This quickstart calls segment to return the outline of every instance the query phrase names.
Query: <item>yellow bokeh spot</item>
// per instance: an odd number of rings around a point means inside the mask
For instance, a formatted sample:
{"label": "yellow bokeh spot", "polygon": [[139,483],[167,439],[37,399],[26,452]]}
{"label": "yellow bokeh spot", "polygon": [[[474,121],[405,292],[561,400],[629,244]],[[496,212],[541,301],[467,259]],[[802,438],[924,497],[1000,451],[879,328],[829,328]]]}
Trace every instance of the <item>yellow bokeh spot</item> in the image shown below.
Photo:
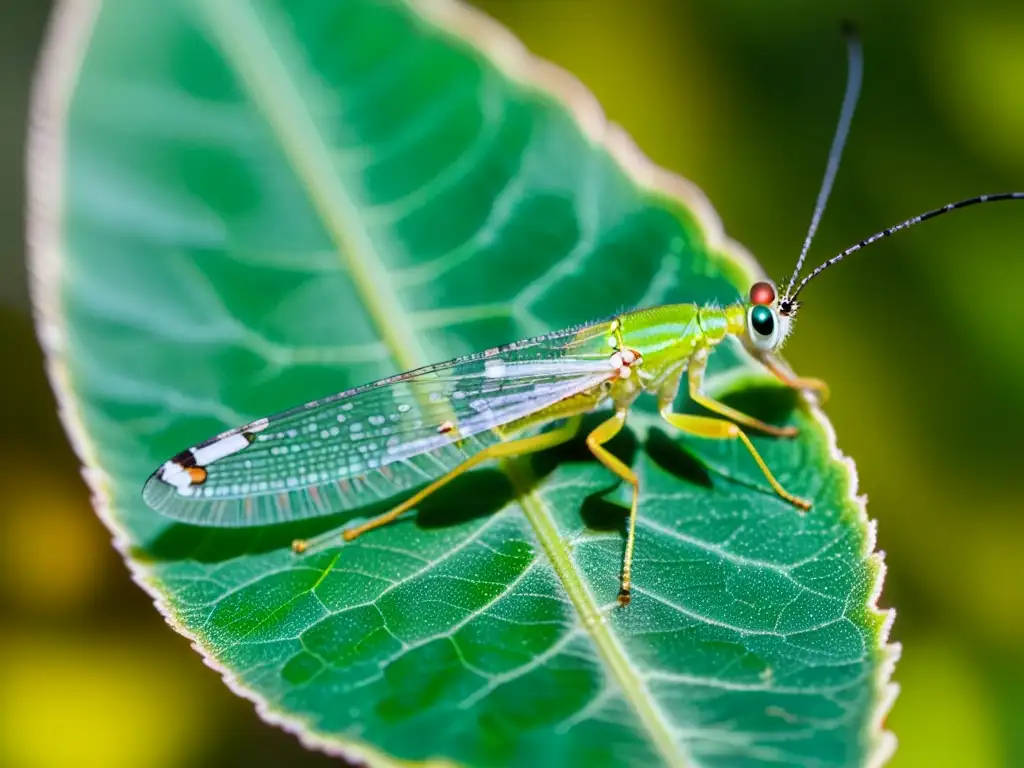
{"label": "yellow bokeh spot", "polygon": [[60,638],[39,634],[24,634],[4,641],[0,655],[0,765],[30,768],[100,767],[111,768],[144,766],[151,768],[183,764],[183,759],[201,752],[196,742],[206,742],[207,729],[203,710],[196,707],[195,693],[188,682],[195,678],[136,649],[145,646],[144,638],[129,636],[107,639]]}
{"label": "yellow bokeh spot", "polygon": [[960,577],[964,582],[963,593],[972,597],[963,607],[976,634],[998,644],[1009,653],[1018,652],[1024,645],[1024,565],[1020,556],[1024,548],[1024,522],[1017,513],[1020,506],[1008,504],[1004,511],[999,509],[998,500],[993,500],[986,510],[990,520],[998,521],[998,525],[968,526],[961,534],[966,551]]}
{"label": "yellow bokeh spot", "polygon": [[90,507],[84,486],[65,476],[54,476],[42,468],[3,456],[0,460],[0,486],[5,489],[4,513],[0,518],[0,583],[6,601],[28,613],[66,614],[78,610],[88,610],[93,596],[98,593],[105,565],[113,559],[108,535]]}
{"label": "yellow bokeh spot", "polygon": [[955,765],[959,768],[988,768],[1005,764],[1000,753],[1000,737],[997,714],[993,709],[993,703],[967,651],[934,636],[905,637],[903,652],[895,675],[902,689],[885,726],[897,735],[899,744],[889,768]]}

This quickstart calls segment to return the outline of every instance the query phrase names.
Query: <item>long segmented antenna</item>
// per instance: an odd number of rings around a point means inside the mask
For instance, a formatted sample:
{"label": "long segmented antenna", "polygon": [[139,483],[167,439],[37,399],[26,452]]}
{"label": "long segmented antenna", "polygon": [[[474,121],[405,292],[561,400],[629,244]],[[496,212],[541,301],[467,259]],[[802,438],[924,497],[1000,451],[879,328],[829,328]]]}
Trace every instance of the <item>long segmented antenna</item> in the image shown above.
{"label": "long segmented antenna", "polygon": [[842,260],[847,256],[877,241],[922,222],[955,210],[979,204],[1011,200],[1024,200],[1024,191],[983,195],[952,203],[919,215],[877,233],[848,248],[820,265],[802,280],[793,292],[787,291],[780,303],[780,313],[788,315],[794,313],[797,308],[796,299],[806,284],[822,272]]}
{"label": "long segmented antenna", "polygon": [[825,175],[816,202],[809,228],[795,268],[786,288],[785,294],[789,295],[799,274],[827,203],[839,165],[861,88],[863,69],[862,47],[855,26],[850,22],[844,22],[842,30],[847,42],[848,66],[847,83],[838,123],[829,154]]}

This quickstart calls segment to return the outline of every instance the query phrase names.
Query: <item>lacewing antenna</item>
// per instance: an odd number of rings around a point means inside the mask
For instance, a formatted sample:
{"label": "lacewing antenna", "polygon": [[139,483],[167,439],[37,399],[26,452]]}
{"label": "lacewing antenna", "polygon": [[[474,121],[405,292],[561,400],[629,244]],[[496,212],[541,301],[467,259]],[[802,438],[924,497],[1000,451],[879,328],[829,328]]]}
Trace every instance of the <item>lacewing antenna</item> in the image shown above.
{"label": "lacewing antenna", "polygon": [[842,30],[847,42],[848,70],[847,82],[839,119],[829,154],[826,170],[816,202],[809,228],[795,267],[779,302],[780,313],[791,317],[800,306],[796,299],[808,282],[849,255],[879,240],[917,224],[955,210],[979,204],[1011,200],[1024,200],[1024,191],[982,195],[952,203],[916,216],[879,232],[859,242],[824,262],[797,283],[799,276],[828,200],[839,165],[859,95],[863,73],[863,57],[861,44],[855,26],[850,22],[844,22]]}
{"label": "lacewing antenna", "polygon": [[825,173],[812,216],[809,228],[794,270],[783,295],[789,295],[797,279],[827,203],[839,165],[860,92],[863,73],[863,59],[862,48],[856,28],[851,22],[843,22],[842,30],[847,43],[848,73],[846,87],[839,119],[830,150]]}
{"label": "lacewing antenna", "polygon": [[816,268],[801,281],[794,291],[787,291],[780,303],[780,311],[784,314],[793,314],[798,307],[797,297],[807,283],[825,270],[839,262],[849,255],[877,241],[922,222],[959,209],[979,204],[1011,200],[1024,200],[1024,192],[1001,193],[982,195],[952,203],[916,216],[881,231],[861,241],[829,259]]}

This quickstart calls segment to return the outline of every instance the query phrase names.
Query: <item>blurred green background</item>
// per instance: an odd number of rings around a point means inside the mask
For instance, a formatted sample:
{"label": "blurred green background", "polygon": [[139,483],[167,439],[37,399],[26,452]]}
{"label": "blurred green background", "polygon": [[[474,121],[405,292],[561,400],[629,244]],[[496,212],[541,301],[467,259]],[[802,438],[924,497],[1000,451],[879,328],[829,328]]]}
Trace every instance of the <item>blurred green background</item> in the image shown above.
{"label": "blurred green background", "polygon": [[[709,195],[731,235],[750,248],[777,279],[785,279],[805,234],[842,95],[846,63],[836,24],[844,14],[860,22],[866,53],[865,90],[829,210],[809,261],[812,265],[855,241],[912,214],[972,194],[1024,188],[1024,6],[1017,0],[856,3],[644,0],[487,0],[476,3],[509,26],[534,51],[577,74],[653,160],[692,179]],[[828,407],[843,450],[855,458],[890,570],[881,604],[899,608],[893,636],[905,646],[896,677],[903,689],[888,722],[901,742],[892,766],[1024,766],[1024,513],[1020,439],[1024,422],[1024,354],[1019,315],[1024,277],[1024,205],[1006,204],[959,213],[877,245],[824,276],[805,292],[806,304],[786,355],[800,372],[828,379],[834,392]],[[249,703],[236,698],[163,621],[131,579],[94,514],[55,412],[33,331],[25,283],[23,229],[23,148],[30,81],[49,10],[47,2],[0,3],[0,347],[8,364],[0,383],[0,483],[5,495],[0,522],[0,764],[16,766],[321,765],[329,760],[303,751],[292,737],[262,724]]]}

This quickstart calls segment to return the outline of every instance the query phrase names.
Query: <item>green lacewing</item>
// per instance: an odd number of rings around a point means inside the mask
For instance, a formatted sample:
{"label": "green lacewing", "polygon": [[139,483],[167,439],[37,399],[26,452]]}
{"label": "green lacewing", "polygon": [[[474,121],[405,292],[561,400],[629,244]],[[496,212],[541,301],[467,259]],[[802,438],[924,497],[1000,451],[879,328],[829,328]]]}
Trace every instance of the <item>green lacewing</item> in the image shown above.
{"label": "green lacewing", "polygon": [[[810,508],[810,502],[792,495],[778,482],[745,433],[748,428],[779,437],[795,436],[796,429],[763,423],[705,395],[702,384],[708,358],[724,339],[735,336],[758,361],[789,387],[826,394],[824,382],[795,376],[777,356],[799,307],[798,296],[809,281],[857,250],[927,219],[970,205],[1024,198],[1021,192],[977,196],[933,210],[874,234],[824,262],[796,283],[829,195],[860,90],[863,60],[858,37],[847,29],[848,79],[839,121],[809,229],[793,273],[781,297],[769,281],[753,284],[748,299],[728,306],[679,304],[640,309],[407,372],[323,398],[220,434],[183,451],[160,466],[147,481],[142,492],[146,503],[164,516],[195,525],[233,527],[281,523],[357,509],[384,499],[406,497],[384,514],[339,532],[345,542],[397,518],[449,481],[485,461],[548,449],[575,436],[585,413],[608,409],[611,415],[585,437],[589,449],[602,464],[633,488],[619,596],[620,604],[629,603],[639,481],[630,468],[604,446],[625,424],[630,407],[642,393],[656,396],[663,419],[685,434],[743,442],[775,493],[801,511]],[[678,389],[685,384],[693,400],[707,409],[709,415],[678,414],[672,410]],[[297,554],[340,542],[336,531],[311,540],[294,542]]]}

